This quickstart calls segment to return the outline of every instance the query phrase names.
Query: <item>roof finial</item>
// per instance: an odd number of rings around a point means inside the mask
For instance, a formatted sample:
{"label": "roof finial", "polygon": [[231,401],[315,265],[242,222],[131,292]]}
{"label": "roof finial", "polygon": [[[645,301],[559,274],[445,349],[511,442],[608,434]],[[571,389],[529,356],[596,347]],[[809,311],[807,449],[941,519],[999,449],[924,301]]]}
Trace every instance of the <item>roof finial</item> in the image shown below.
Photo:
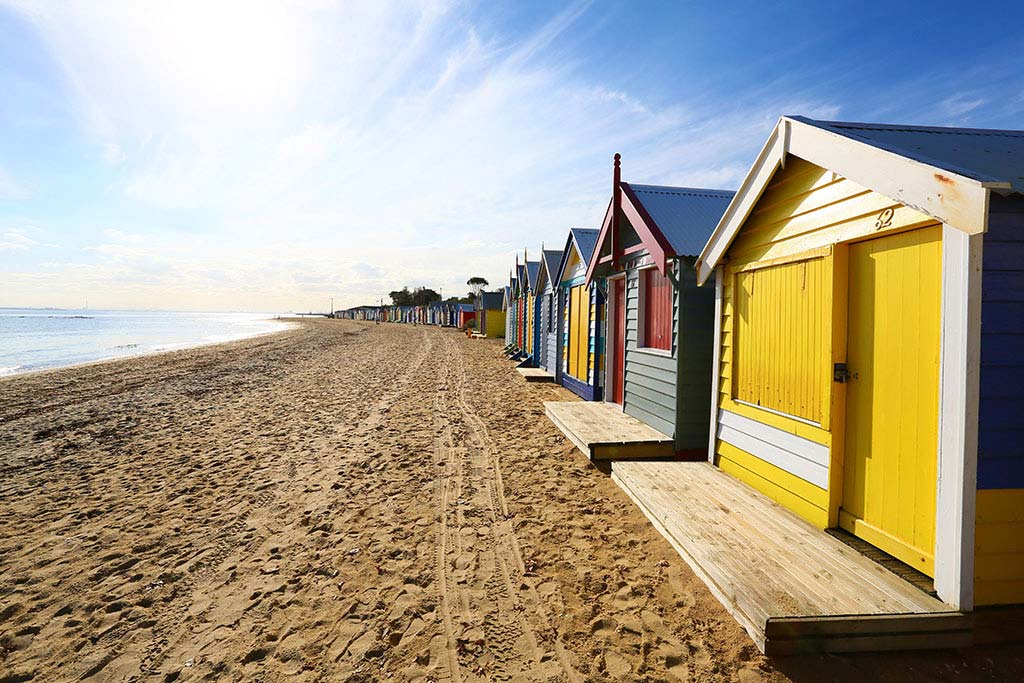
{"label": "roof finial", "polygon": [[618,220],[618,214],[621,207],[621,155],[615,152],[614,157],[612,203],[609,248],[612,261],[611,262],[612,268],[615,269],[617,265],[618,251],[618,246],[617,242],[619,225]]}

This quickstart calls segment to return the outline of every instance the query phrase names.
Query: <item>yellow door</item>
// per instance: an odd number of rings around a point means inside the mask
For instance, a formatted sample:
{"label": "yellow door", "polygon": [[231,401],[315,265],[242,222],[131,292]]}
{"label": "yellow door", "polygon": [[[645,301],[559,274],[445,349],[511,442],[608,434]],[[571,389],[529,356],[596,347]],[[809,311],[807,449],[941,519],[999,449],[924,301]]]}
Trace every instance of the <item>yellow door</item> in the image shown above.
{"label": "yellow door", "polygon": [[850,245],[849,258],[848,367],[851,377],[847,387],[846,449],[840,526],[930,576],[934,576],[934,549],[941,303],[941,229],[936,226]]}
{"label": "yellow door", "polygon": [[589,360],[589,335],[590,319],[589,298],[586,286],[582,285],[575,288],[578,292],[579,304],[578,308],[579,312],[576,346],[578,350],[578,371],[575,377],[585,382],[588,378]]}
{"label": "yellow door", "polygon": [[579,349],[577,344],[580,313],[579,288],[575,287],[570,289],[569,326],[567,338],[569,357],[569,374],[574,377],[578,376],[579,358]]}

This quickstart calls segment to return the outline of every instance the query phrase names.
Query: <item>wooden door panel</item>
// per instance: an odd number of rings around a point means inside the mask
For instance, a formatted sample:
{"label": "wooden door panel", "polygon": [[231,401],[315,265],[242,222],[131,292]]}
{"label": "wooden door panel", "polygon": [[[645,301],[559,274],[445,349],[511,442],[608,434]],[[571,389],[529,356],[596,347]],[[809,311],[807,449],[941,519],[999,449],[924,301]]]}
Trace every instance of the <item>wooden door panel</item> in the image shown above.
{"label": "wooden door panel", "polygon": [[938,415],[938,389],[941,311],[941,231],[937,226],[853,244],[849,252],[848,367],[852,378],[847,386],[844,482],[840,525],[928,575],[933,575]]}

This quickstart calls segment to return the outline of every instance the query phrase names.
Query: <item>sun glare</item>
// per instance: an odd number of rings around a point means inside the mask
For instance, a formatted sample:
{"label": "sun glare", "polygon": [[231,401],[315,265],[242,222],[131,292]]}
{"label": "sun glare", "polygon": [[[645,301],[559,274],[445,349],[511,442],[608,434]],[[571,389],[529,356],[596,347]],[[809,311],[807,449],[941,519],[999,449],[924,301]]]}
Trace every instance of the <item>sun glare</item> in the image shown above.
{"label": "sun glare", "polygon": [[300,42],[298,38],[299,26],[280,5],[260,3],[169,3],[149,6],[146,21],[152,33],[153,43],[150,47],[158,69],[183,95],[201,98],[207,107],[230,109],[265,107],[291,94],[298,76]]}

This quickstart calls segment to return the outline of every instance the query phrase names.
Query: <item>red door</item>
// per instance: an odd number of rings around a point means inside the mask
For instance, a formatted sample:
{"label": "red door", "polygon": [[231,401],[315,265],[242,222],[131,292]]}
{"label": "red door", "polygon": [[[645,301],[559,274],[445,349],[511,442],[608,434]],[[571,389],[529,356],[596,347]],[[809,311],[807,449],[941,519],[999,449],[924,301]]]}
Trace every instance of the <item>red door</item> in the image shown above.
{"label": "red door", "polygon": [[614,361],[612,383],[612,400],[618,404],[623,405],[624,375],[625,341],[626,302],[625,289],[625,278],[614,279],[613,303],[614,313]]}

